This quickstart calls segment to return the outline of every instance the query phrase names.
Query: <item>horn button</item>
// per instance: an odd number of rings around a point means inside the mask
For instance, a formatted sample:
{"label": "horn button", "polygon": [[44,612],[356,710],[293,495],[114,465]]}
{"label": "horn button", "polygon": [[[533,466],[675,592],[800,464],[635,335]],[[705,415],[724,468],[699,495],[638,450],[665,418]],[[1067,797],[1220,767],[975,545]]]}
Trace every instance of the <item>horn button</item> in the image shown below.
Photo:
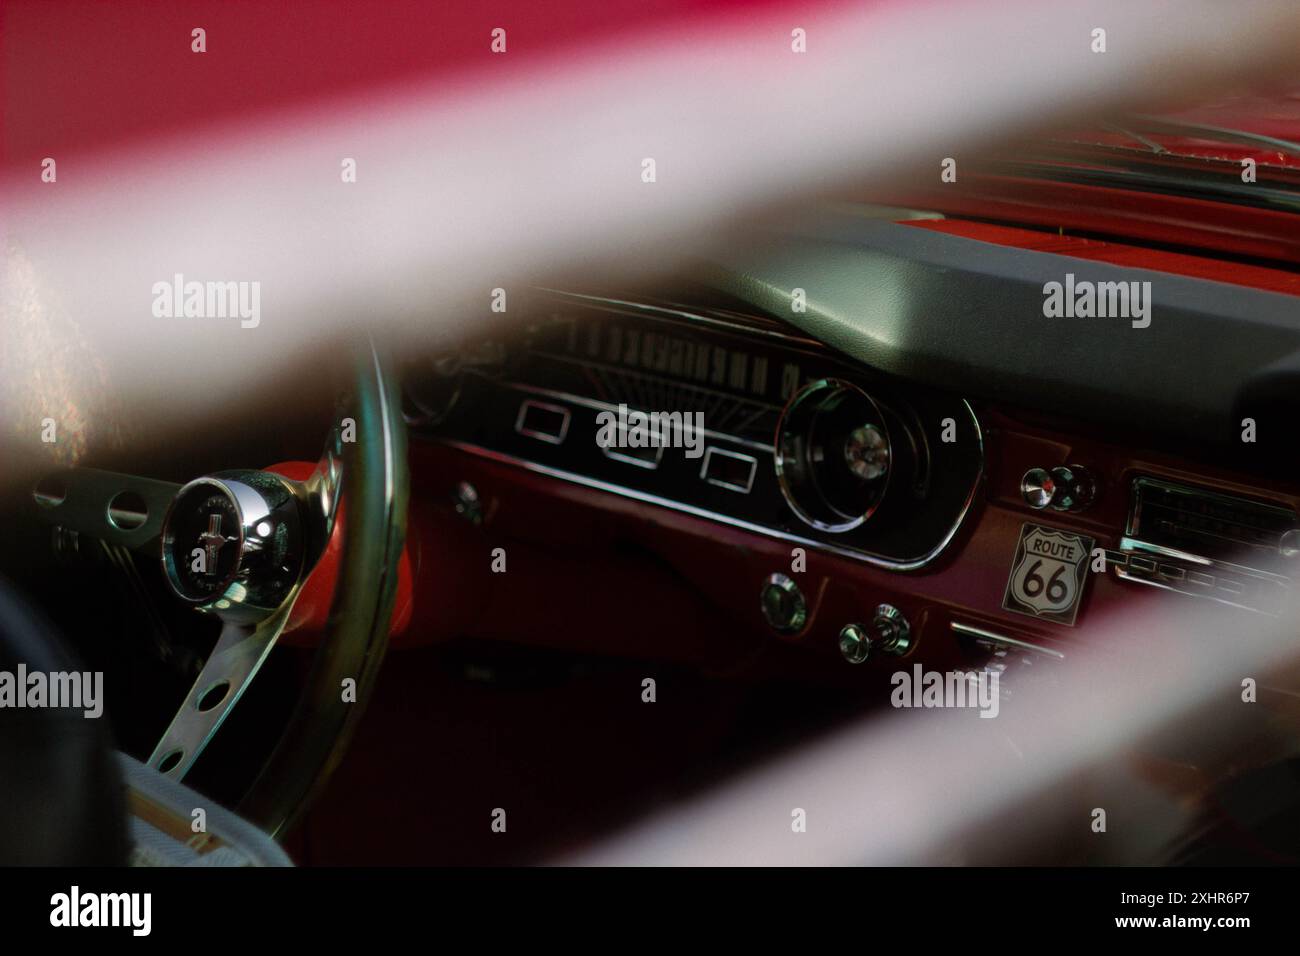
{"label": "horn button", "polygon": [[190,481],[175,495],[164,520],[161,539],[164,576],[173,592],[182,600],[232,621],[254,622],[268,616],[290,595],[302,572],[304,551],[300,505],[292,487],[277,475],[251,470],[220,473]]}

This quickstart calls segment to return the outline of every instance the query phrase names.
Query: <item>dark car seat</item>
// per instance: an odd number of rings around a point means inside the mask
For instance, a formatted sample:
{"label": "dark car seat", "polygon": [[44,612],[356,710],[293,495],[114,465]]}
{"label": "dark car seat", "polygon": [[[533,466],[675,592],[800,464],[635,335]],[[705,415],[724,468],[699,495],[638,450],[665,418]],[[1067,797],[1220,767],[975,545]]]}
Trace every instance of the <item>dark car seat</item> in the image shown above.
{"label": "dark car seat", "polygon": [[[126,863],[129,845],[127,813],[122,779],[106,716],[87,718],[81,708],[18,707],[0,705],[0,865],[114,865]],[[0,577],[0,670],[16,681],[20,663],[28,673],[79,672],[82,668],[54,631],[52,625],[21,599],[8,582]]]}

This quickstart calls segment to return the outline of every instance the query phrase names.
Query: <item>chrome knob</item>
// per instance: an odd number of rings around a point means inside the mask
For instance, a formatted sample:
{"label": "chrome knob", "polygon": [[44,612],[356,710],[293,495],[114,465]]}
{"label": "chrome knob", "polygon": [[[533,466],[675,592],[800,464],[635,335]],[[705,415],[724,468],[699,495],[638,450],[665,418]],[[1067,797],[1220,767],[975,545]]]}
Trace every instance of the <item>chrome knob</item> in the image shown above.
{"label": "chrome knob", "polygon": [[452,504],[456,514],[473,525],[481,525],[483,520],[483,510],[481,498],[475,486],[466,481],[460,481],[457,486],[452,496]]}
{"label": "chrome knob", "polygon": [[872,644],[871,638],[864,627],[859,624],[848,624],[841,631],[839,637],[839,645],[840,651],[845,660],[853,664],[859,664],[865,662],[870,655]]}
{"label": "chrome knob", "polygon": [[1054,510],[1075,512],[1085,510],[1095,499],[1096,485],[1090,473],[1079,465],[1065,465],[1051,469],[1051,478],[1054,485],[1054,491],[1051,506]]}
{"label": "chrome knob", "polygon": [[1031,507],[1037,510],[1045,508],[1050,504],[1055,490],[1055,484],[1049,472],[1041,468],[1032,468],[1026,472],[1022,478],[1020,489],[1025,502]]}
{"label": "chrome knob", "polygon": [[910,624],[900,610],[889,604],[882,604],[877,607],[873,622],[875,643],[880,651],[895,655],[905,654],[911,648]]}
{"label": "chrome knob", "polygon": [[845,660],[853,664],[864,663],[873,653],[900,656],[906,653],[912,645],[909,622],[895,606],[882,604],[877,607],[870,629],[858,623],[849,623],[839,633],[839,649]]}
{"label": "chrome knob", "polygon": [[788,575],[773,573],[765,580],[760,596],[760,604],[763,615],[769,625],[778,632],[788,634],[796,633],[802,629],[807,620],[807,603],[797,584]]}
{"label": "chrome knob", "polygon": [[1020,487],[1022,497],[1029,506],[1040,511],[1050,506],[1053,510],[1075,512],[1084,510],[1094,501],[1096,493],[1096,482],[1086,468],[1076,465],[1063,465],[1048,470],[1041,468],[1032,468],[1025,472]]}

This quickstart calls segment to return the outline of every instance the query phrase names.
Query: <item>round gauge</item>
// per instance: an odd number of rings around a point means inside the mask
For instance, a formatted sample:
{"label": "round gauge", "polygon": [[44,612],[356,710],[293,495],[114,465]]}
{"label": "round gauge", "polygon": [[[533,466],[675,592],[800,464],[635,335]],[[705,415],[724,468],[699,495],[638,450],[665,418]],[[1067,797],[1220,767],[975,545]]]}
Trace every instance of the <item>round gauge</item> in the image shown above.
{"label": "round gauge", "polygon": [[821,531],[841,533],[860,526],[874,513],[885,493],[890,477],[892,457],[889,433],[882,410],[870,396],[851,383],[836,379],[821,379],[803,388],[788,402],[777,425],[775,460],[778,482],[788,504],[800,519]]}

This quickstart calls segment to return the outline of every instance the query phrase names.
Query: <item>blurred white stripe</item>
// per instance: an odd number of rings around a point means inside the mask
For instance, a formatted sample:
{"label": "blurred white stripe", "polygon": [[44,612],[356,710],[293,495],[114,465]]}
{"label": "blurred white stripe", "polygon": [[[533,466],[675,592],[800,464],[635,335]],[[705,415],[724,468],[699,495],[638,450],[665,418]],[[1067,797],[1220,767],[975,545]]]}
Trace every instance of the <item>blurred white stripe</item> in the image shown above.
{"label": "blurred white stripe", "polygon": [[[374,324],[414,330],[486,314],[489,289],[553,270],[629,275],[663,267],[702,249],[739,215],[800,201],[838,186],[876,182],[907,163],[934,164],[976,141],[1126,103],[1150,108],[1171,94],[1213,91],[1291,63],[1300,35],[1300,7],[1290,0],[1225,5],[1209,0],[1056,4],[1014,0],[998,3],[938,2],[755,17],[729,27],[640,38],[555,61],[552,71],[502,82],[409,90],[381,102],[349,101],[240,126],[217,127],[109,157],[95,168],[62,168],[57,186],[42,185],[34,168],[21,183],[6,182],[8,284],[31,272],[35,285],[5,296],[36,314],[79,326],[119,392],[179,421],[343,331]],[[234,320],[153,318],[151,284],[177,273],[196,280],[257,280],[262,284],[262,325],[244,330]],[[0,331],[0,371],[8,378],[5,403],[37,383],[52,355],[33,352],[8,320]],[[808,29],[808,54],[790,53],[790,29]],[[340,183],[341,158],[358,159],[359,183]],[[1089,52],[1092,27],[1107,29],[1109,53]],[[640,161],[648,155],[657,161],[658,183],[640,182]]]}
{"label": "blurred white stripe", "polygon": [[[1154,863],[1143,854],[1172,835],[1186,819],[1174,794],[1154,813],[1140,804],[1142,786],[1124,778],[1154,733],[1172,730],[1189,758],[1207,771],[1274,725],[1266,704],[1241,702],[1243,677],[1266,684],[1268,675],[1300,661],[1300,618],[1274,619],[1243,613],[1227,619],[1199,600],[1171,596],[1158,613],[1114,619],[1104,642],[1091,637],[1059,669],[1060,682],[1018,687],[995,719],[980,719],[974,711],[898,710],[867,719],[766,765],[557,862],[584,865],[890,865],[947,862],[974,836],[1000,851],[996,859],[961,859],[975,863],[1062,860],[1064,840],[1093,841],[1099,854],[1127,863]],[[1071,789],[1091,771],[1109,786],[1108,826],[1106,834],[1092,834],[1091,802]],[[1236,716],[1236,725],[1206,725],[1204,710]],[[795,807],[807,811],[807,832],[793,833],[790,814]]]}

